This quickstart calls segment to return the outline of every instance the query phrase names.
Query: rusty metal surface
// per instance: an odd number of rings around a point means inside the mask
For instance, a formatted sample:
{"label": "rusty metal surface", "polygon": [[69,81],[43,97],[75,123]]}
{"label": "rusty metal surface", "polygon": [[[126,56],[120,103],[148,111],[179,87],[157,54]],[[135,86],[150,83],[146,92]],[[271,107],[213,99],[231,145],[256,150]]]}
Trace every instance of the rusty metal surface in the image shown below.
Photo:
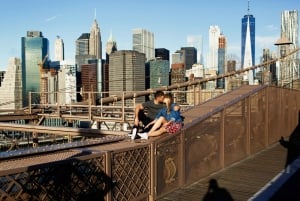
{"label": "rusty metal surface", "polygon": [[265,88],[265,86],[259,86],[255,85],[257,86],[244,86],[225,94],[223,94],[209,101],[199,105],[195,107],[184,112],[185,120],[184,120],[186,125],[187,124],[191,123],[197,119],[197,117],[205,118],[215,113],[220,111],[225,108],[225,107],[241,100],[245,97],[249,96],[250,94]]}
{"label": "rusty metal surface", "polygon": [[[97,197],[101,199],[106,195],[110,188],[108,176],[103,170],[104,170],[106,158],[104,153],[97,153],[95,154],[84,151],[82,152],[56,154],[53,158],[43,156],[13,161],[9,164],[15,164],[16,168],[11,166],[12,170],[8,170],[7,174],[0,177],[0,184],[1,188],[0,199],[2,201],[11,201],[15,200],[30,201],[34,200],[45,201],[59,200],[64,201],[94,200]],[[20,168],[21,164],[19,163],[23,163],[28,166]],[[53,160],[54,161],[45,160],[44,158]]]}
{"label": "rusty metal surface", "polygon": [[285,162],[286,158],[286,149],[279,144],[275,144],[275,145],[260,152],[247,159],[243,160],[217,172],[206,177],[190,185],[184,187],[164,196],[156,201],[192,201],[197,200],[201,201],[204,197],[208,190],[209,182],[211,178],[217,180],[219,187],[227,190],[233,199],[235,201],[246,201],[251,197],[279,173],[284,169]]}
{"label": "rusty metal surface", "polygon": [[185,158],[184,156],[185,166],[184,170],[185,176],[185,183],[192,183],[196,181],[200,178],[204,177],[215,171],[219,170],[221,167],[220,160],[221,154],[220,128],[220,119],[216,114],[198,124],[194,125],[185,132],[185,145],[184,143],[185,151],[184,149]]}
{"label": "rusty metal surface", "polygon": [[154,187],[158,195],[165,194],[171,191],[175,188],[177,188],[181,185],[182,173],[181,175],[182,165],[182,152],[181,148],[182,142],[182,136],[178,134],[170,137],[170,136],[162,140],[157,141],[155,144],[156,149],[154,154],[156,155],[155,161],[152,167],[156,170],[155,176]]}

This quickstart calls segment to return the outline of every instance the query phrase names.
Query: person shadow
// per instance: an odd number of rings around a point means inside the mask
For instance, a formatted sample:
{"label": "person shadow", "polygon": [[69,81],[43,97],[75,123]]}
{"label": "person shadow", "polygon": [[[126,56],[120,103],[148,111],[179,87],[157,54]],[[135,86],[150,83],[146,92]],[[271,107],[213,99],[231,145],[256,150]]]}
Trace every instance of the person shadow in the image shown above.
{"label": "person shadow", "polygon": [[300,156],[300,121],[297,126],[294,130],[290,136],[288,140],[285,140],[283,136],[281,136],[281,138],[279,141],[280,144],[287,149],[287,155],[286,159],[285,168],[290,164],[296,159]]}
{"label": "person shadow", "polygon": [[208,189],[202,200],[203,201],[234,201],[234,200],[229,192],[225,188],[219,187],[218,183],[216,179],[210,179]]}

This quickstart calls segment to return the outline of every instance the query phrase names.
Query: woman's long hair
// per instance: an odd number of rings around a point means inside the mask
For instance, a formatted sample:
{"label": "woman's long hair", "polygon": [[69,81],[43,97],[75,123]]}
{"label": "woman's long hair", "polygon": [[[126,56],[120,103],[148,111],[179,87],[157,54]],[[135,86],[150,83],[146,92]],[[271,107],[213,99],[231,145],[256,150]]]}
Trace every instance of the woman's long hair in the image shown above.
{"label": "woman's long hair", "polygon": [[165,94],[164,98],[166,98],[170,100],[169,102],[166,102],[167,113],[170,113],[172,102],[173,104],[173,98],[171,94],[169,93],[170,94]]}

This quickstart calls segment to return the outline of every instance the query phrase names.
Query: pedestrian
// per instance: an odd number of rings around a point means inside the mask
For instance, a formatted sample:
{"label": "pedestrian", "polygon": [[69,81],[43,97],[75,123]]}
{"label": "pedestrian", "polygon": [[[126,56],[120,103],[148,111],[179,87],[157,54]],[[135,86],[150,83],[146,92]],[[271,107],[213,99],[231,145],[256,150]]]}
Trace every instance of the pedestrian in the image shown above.
{"label": "pedestrian", "polygon": [[131,133],[131,139],[136,139],[137,135],[136,135],[140,128],[139,129],[140,121],[142,124],[142,132],[150,131],[151,127],[152,126],[148,126],[147,128],[144,127],[154,120],[159,111],[163,108],[166,107],[163,101],[164,101],[164,92],[162,91],[157,91],[154,95],[154,99],[152,100],[147,101],[141,104],[138,104],[135,108],[135,113],[134,124]]}
{"label": "pedestrian", "polygon": [[177,132],[182,128],[183,124],[183,118],[180,111],[180,106],[173,102],[173,98],[171,94],[166,94],[164,97],[164,102],[166,105],[166,107],[160,110],[153,121],[149,123],[146,127],[152,126],[149,132],[147,133],[141,133],[137,134],[139,135],[144,139],[148,139],[148,137],[154,136],[158,136],[166,132],[170,134],[173,134]]}

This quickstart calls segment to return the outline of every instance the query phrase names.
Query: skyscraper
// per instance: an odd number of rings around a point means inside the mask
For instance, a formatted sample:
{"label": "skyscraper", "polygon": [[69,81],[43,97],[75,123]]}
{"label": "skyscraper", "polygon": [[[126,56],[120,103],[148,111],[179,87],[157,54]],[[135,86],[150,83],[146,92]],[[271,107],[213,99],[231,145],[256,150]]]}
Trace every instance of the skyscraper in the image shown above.
{"label": "skyscraper", "polygon": [[[178,84],[182,83],[186,81],[185,78],[185,73],[186,69],[185,68],[185,64],[183,63],[173,63],[171,66],[171,78],[170,83],[171,85]],[[174,98],[173,96],[175,102],[180,104],[185,103],[186,103],[186,93],[182,92],[181,92],[174,94]],[[180,91],[184,91],[187,89],[184,87],[177,89]]]}
{"label": "skyscraper", "polygon": [[219,26],[215,26],[217,25],[213,26],[210,26],[209,31],[209,51],[208,55],[207,68],[211,69],[212,70],[217,70],[218,66],[218,43],[219,37],[221,32]]}
{"label": "skyscraper", "polygon": [[88,33],[82,33],[80,37],[76,40],[76,49],[75,62],[77,66],[78,71],[81,71],[81,65],[86,64],[87,64],[89,59],[95,59],[95,56],[93,56],[89,55],[89,40],[90,34]]}
{"label": "skyscraper", "polygon": [[[242,18],[241,23],[242,21],[241,28],[241,62],[242,68],[246,68],[255,65],[255,18],[250,13],[249,4],[249,0],[248,1],[248,13]],[[254,70],[250,70],[252,71],[248,71],[248,73],[245,73],[244,77],[244,81],[248,81],[250,85],[254,83]]]}
{"label": "skyscraper", "polygon": [[[38,31],[27,31],[27,36],[21,38],[22,53],[21,57],[22,63],[22,85],[23,107],[28,106],[29,95],[28,97],[29,92],[34,92],[31,97],[31,101],[36,104],[40,102],[40,94],[39,96],[40,88],[40,72],[39,65],[47,56],[49,52],[49,43],[48,39],[43,37],[42,32]],[[45,62],[44,65],[45,66],[47,62]]]}
{"label": "skyscraper", "polygon": [[196,64],[197,62],[197,51],[195,47],[181,47],[181,49],[176,51],[173,55],[172,53],[172,64],[179,63],[183,63],[184,65],[185,70],[191,69],[193,64]]}
{"label": "skyscraper", "polygon": [[154,34],[152,32],[146,31],[148,30],[137,28],[139,29],[133,29],[133,50],[142,53],[144,53],[146,57],[147,62],[155,57],[154,38]]}
{"label": "skyscraper", "polygon": [[108,40],[106,44],[106,63],[109,63],[109,57],[111,54],[112,53],[116,51],[117,51],[117,43],[114,39],[112,35],[112,33],[110,33]]}
{"label": "skyscraper", "polygon": [[158,88],[162,86],[168,86],[169,84],[169,78],[170,64],[168,60],[163,60],[160,58],[157,59],[149,61],[148,65],[145,66],[149,68],[146,68],[146,78],[147,82],[149,79],[149,87],[146,86],[146,89],[151,88]]}
{"label": "skyscraper", "polygon": [[89,42],[89,55],[92,55],[96,57],[96,59],[102,59],[102,43],[101,38],[100,29],[99,27],[96,19],[94,19],[91,29],[90,33]]}
{"label": "skyscraper", "polygon": [[[291,44],[289,48],[292,50],[297,49],[299,46],[298,36],[299,34],[299,18],[298,11],[296,10],[286,10],[282,12],[281,17],[281,37],[283,37],[287,38],[290,43],[291,41]],[[296,63],[299,59],[299,53],[292,55],[292,57],[290,61],[290,65],[292,66],[291,71],[292,79],[299,79],[299,64]]]}
{"label": "skyscraper", "polygon": [[59,104],[71,104],[75,102],[76,102],[76,67],[74,62],[67,61],[64,61],[60,62],[60,70],[58,73],[58,86],[59,94],[58,92],[59,97],[58,100]]}
{"label": "skyscraper", "polygon": [[88,64],[88,60],[95,59],[102,59],[102,45],[100,31],[99,27],[97,23],[96,18],[93,22],[90,33],[82,33],[80,37],[76,40],[76,49],[75,62],[79,71],[81,71],[81,65],[86,64]]}
{"label": "skyscraper", "polygon": [[86,92],[94,92],[90,94],[91,96],[91,100],[93,105],[95,100],[96,100],[95,93],[93,93],[97,91],[98,84],[97,86],[97,63],[93,63],[89,64],[83,64],[81,68],[81,78],[82,92],[83,92],[82,96],[84,101],[89,99],[89,94]]}
{"label": "skyscraper", "polygon": [[[122,51],[117,51],[111,54],[109,64],[109,89],[110,95],[116,95],[116,91],[119,93],[123,91],[145,91],[145,54],[136,51],[128,50],[120,50]],[[144,97],[140,97],[136,99],[139,103],[145,101]]]}
{"label": "skyscraper", "polygon": [[162,48],[155,48],[155,58],[161,58],[159,59],[170,61],[170,53],[168,49]]}
{"label": "skyscraper", "polygon": [[202,64],[203,64],[203,57],[202,59],[203,55],[202,56],[203,52],[203,45],[202,36],[200,35],[188,35],[187,38],[187,45],[188,47],[192,47],[196,48],[197,52],[197,63]]}
{"label": "skyscraper", "polygon": [[[109,36],[108,40],[106,44],[106,56],[105,63],[103,65],[102,85],[102,91],[109,91],[109,64],[110,56],[113,52],[117,51],[117,43],[114,39],[112,33],[112,31]],[[107,95],[109,94],[105,94],[103,95]],[[98,73],[99,75],[99,72]]]}
{"label": "skyscraper", "polygon": [[192,65],[197,63],[197,49],[194,47],[181,47],[182,52],[183,50],[184,56],[183,54],[184,58],[185,68],[187,70],[192,68]]}
{"label": "skyscraper", "polygon": [[19,58],[15,58],[13,57],[9,59],[8,69],[1,84],[0,91],[0,104],[1,102],[0,108],[3,109],[21,109],[22,107],[22,89],[21,82],[22,84],[21,67],[21,63]]}
{"label": "skyscraper", "polygon": [[[218,75],[223,74],[225,73],[226,55],[226,39],[224,35],[222,33],[219,38],[218,58]],[[217,80],[217,88],[225,89],[225,79],[223,78]]]}
{"label": "skyscraper", "polygon": [[54,60],[57,61],[63,61],[64,59],[64,43],[62,39],[61,39],[58,35],[55,41],[55,45]]}

